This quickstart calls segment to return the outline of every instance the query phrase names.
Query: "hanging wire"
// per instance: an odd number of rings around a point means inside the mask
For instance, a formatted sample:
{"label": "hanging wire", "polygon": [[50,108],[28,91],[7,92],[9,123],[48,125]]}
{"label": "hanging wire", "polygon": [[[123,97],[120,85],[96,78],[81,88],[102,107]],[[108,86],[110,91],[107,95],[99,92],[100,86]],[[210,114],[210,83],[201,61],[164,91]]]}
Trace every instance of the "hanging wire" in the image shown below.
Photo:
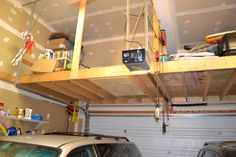
{"label": "hanging wire", "polygon": [[144,49],[144,48],[141,43],[137,41],[131,40],[126,39],[126,31],[125,30],[127,26],[127,21],[126,19],[124,26],[124,41],[128,42],[133,43],[139,44],[142,49]]}

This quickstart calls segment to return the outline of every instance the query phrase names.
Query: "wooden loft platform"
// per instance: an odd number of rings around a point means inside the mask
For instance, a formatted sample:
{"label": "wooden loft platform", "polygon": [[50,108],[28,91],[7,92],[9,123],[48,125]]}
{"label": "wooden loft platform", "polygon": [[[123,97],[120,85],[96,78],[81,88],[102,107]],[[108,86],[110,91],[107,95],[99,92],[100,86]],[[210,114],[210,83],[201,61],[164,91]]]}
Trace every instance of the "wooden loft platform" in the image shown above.
{"label": "wooden loft platform", "polygon": [[[147,50],[151,57],[150,61],[151,65],[151,70],[147,72],[133,73],[128,70],[125,65],[106,67],[100,67],[88,69],[79,69],[79,62],[83,32],[84,23],[87,0],[81,0],[80,5],[75,41],[75,45],[72,63],[72,67],[71,71],[67,71],[39,74],[34,74],[20,77],[17,83],[21,87],[40,94],[66,103],[77,100],[82,100],[94,104],[123,104],[156,103],[158,100],[163,101],[168,101],[172,103],[183,103],[222,102],[236,102],[236,61],[235,63],[236,56],[223,57],[217,58],[203,58],[191,60],[172,61],[161,63],[156,63],[154,55]],[[144,5],[145,33],[145,47],[149,48],[148,11],[148,4],[146,0]],[[162,46],[157,33],[153,33],[153,51],[163,52]],[[160,33],[158,17],[155,10],[153,6],[153,30]],[[129,27],[130,20],[127,16],[127,25],[126,36],[132,38]],[[130,47],[127,44],[127,49]]]}
{"label": "wooden loft platform", "polygon": [[151,72],[134,73],[130,72],[124,65],[118,66],[92,68],[90,69],[80,69],[76,74],[70,71],[54,72],[55,73],[36,74],[19,77],[19,85],[24,88],[27,88],[33,91],[64,102],[68,102],[78,100],[83,100],[89,103],[98,104],[121,104],[156,103],[158,98],[168,100],[174,103],[193,103],[210,102],[214,103],[227,102],[236,102],[236,56],[227,56],[229,57],[209,58],[203,58],[192,60],[187,60],[173,61],[162,63],[157,63]]}

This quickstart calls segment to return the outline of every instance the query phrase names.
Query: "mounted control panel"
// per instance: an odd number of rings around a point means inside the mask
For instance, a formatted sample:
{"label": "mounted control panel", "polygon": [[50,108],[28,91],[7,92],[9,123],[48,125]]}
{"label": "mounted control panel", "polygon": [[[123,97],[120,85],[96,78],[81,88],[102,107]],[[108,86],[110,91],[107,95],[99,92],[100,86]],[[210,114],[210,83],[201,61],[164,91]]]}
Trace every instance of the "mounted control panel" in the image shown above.
{"label": "mounted control panel", "polygon": [[135,49],[131,50],[126,50],[122,51],[122,60],[123,62],[127,67],[130,71],[134,71],[149,70],[150,68],[147,62],[146,57],[146,53],[145,49]]}

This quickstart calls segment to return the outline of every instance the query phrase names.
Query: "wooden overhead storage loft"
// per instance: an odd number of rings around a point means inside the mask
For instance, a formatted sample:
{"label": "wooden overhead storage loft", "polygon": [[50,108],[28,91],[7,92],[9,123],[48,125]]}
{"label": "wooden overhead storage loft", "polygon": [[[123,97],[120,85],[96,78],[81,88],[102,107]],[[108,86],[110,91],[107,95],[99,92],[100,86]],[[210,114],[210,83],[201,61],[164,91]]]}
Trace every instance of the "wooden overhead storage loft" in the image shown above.
{"label": "wooden overhead storage loft", "polygon": [[172,61],[163,63],[159,63],[155,66],[155,70],[150,72],[144,72],[139,74],[130,72],[124,65],[118,66],[92,68],[90,69],[81,69],[75,74],[77,78],[72,77],[72,72],[68,71],[21,76],[19,80],[19,85],[33,90],[34,91],[62,101],[67,102],[78,100],[83,100],[89,103],[97,104],[144,103],[156,103],[158,98],[163,98],[170,101],[173,103],[214,102],[236,102],[236,61],[235,63],[236,56],[228,56],[230,57],[208,58],[204,58],[193,60]]}
{"label": "wooden overhead storage loft", "polygon": [[[40,74],[35,74],[20,76],[17,85],[21,87],[48,97],[64,102],[72,102],[76,100],[82,100],[94,104],[123,104],[156,103],[160,100],[178,104],[185,103],[218,102],[236,102],[236,56],[221,57],[215,58],[200,58],[192,60],[184,60],[164,62],[156,62],[153,55],[150,63],[151,67],[151,70],[147,72],[134,73],[129,71],[125,65],[105,67],[97,67],[89,69],[79,69],[79,60],[83,29],[84,20],[87,1],[83,0],[80,4],[80,10],[78,20],[77,30],[73,60],[72,71],[65,71]],[[161,52],[162,48],[158,39],[153,38],[153,49]],[[159,32],[159,26],[156,14],[154,14],[153,21],[153,26],[156,32]]]}

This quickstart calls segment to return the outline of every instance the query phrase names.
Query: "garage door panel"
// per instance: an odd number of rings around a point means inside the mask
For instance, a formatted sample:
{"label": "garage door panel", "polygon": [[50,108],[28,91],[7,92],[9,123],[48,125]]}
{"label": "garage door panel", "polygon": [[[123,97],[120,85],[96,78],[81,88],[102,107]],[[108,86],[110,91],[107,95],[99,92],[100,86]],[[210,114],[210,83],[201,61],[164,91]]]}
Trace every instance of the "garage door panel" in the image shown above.
{"label": "garage door panel", "polygon": [[198,151],[203,144],[207,141],[236,140],[236,116],[179,116],[171,116],[169,122],[168,120],[169,127],[167,127],[167,133],[163,135],[162,132],[162,121],[158,122],[160,123],[155,122],[152,116],[92,116],[90,120],[90,131],[93,132],[106,134],[120,136],[124,136],[128,137],[131,141],[135,142],[138,147],[141,151],[144,157],[195,157]]}

